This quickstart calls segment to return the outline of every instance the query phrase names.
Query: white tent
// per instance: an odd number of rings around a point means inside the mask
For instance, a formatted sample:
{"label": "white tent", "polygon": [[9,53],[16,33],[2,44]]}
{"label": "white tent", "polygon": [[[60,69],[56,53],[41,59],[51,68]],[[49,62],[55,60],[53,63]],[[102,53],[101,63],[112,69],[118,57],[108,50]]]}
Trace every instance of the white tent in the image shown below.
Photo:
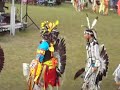
{"label": "white tent", "polygon": [[16,20],[15,21],[16,8],[14,2],[14,0],[12,0],[11,10],[10,15],[10,24],[5,25],[1,26],[0,27],[2,30],[3,31],[8,31],[6,30],[10,31],[10,35],[14,35],[13,36],[15,35],[15,30],[18,29],[23,28],[23,24],[24,24],[22,20],[22,1],[21,3],[20,14],[21,12],[20,18],[20,22],[15,22]]}

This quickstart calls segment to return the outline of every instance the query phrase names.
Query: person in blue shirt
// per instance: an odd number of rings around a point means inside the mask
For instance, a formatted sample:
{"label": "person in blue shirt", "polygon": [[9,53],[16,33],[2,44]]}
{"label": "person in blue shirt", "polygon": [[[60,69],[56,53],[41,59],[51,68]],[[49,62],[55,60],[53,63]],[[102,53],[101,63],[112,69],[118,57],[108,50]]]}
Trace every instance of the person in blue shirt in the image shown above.
{"label": "person in blue shirt", "polygon": [[41,32],[42,40],[39,44],[37,50],[36,59],[40,61],[38,62],[42,62],[41,63],[51,59],[53,57],[52,53],[54,52],[54,43],[58,37],[59,32],[55,30],[51,31],[53,32],[45,31],[43,31]]}
{"label": "person in blue shirt", "polygon": [[[47,88],[49,83],[51,85],[54,86],[55,86],[60,82],[56,82],[57,77],[56,70],[57,61],[53,54],[54,52],[54,45],[58,38],[59,32],[55,29],[57,28],[53,28],[49,26],[51,26],[51,23],[47,23],[44,27],[46,27],[41,31],[41,35],[42,39],[39,44],[37,49],[36,60],[40,60],[39,61],[43,66],[43,70],[42,70],[44,74],[44,79],[45,83],[44,88]],[[55,24],[52,24],[53,27],[54,27],[53,25]],[[53,30],[50,30],[51,29]]]}
{"label": "person in blue shirt", "polygon": [[46,21],[42,23],[41,24],[41,29],[42,29],[40,33],[42,38],[42,39],[39,44],[37,48],[36,55],[35,59],[33,60],[31,64],[30,75],[31,79],[30,80],[29,79],[30,83],[28,83],[28,85],[30,89],[33,88],[31,84],[32,80],[31,80],[34,76],[34,79],[33,79],[35,83],[34,88],[41,87],[45,89],[43,90],[47,90],[48,87],[52,87],[59,86],[60,84],[60,79],[59,79],[64,72],[66,64],[66,49],[65,42],[64,38],[60,38],[58,37],[59,33],[59,31],[57,31],[57,26],[59,23],[59,21],[54,22],[56,23],[53,23]]}

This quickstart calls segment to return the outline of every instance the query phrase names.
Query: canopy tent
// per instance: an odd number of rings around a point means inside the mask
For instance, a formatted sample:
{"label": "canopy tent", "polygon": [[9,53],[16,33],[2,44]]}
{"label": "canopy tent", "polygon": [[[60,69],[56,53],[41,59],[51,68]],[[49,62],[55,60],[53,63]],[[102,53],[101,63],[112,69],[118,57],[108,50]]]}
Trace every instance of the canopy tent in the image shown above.
{"label": "canopy tent", "polygon": [[24,24],[22,20],[22,1],[20,5],[21,5],[20,8],[20,20],[16,20],[15,16],[16,18],[16,10],[15,3],[14,2],[16,1],[12,0],[11,10],[10,15],[10,23],[8,23],[4,25],[0,25],[0,32],[5,31],[10,31],[10,35],[14,35],[13,36],[15,35],[15,30],[18,29],[24,28]]}

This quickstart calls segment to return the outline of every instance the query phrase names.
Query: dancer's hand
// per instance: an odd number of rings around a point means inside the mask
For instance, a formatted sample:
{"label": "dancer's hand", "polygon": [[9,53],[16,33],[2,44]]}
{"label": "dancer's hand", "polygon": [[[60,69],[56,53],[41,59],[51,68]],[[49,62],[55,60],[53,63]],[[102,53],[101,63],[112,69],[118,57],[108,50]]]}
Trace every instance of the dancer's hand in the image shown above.
{"label": "dancer's hand", "polygon": [[95,72],[99,69],[96,67],[94,67],[92,68],[93,72]]}

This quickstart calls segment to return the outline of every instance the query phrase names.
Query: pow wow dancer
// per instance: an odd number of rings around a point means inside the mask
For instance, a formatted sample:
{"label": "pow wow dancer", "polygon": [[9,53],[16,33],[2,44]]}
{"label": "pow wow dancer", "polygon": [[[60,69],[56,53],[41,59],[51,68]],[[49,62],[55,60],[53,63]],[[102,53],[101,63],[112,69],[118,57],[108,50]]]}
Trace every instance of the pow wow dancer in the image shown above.
{"label": "pow wow dancer", "polygon": [[73,8],[74,6],[75,10],[80,12],[81,11],[85,8],[83,7],[87,7],[87,3],[88,5],[87,0],[73,0],[72,4],[73,2]]}
{"label": "pow wow dancer", "polygon": [[89,4],[90,2],[92,4],[92,8],[93,12],[97,13],[98,11],[99,6],[100,4],[100,0],[89,0]]}
{"label": "pow wow dancer", "polygon": [[98,17],[97,16],[93,22],[91,28],[90,25],[88,15],[87,16],[86,18],[87,18],[88,25],[87,29],[84,32],[84,38],[85,38],[87,42],[86,46],[87,54],[86,67],[79,70],[75,75],[74,79],[75,79],[82,74],[84,78],[84,82],[82,88],[82,90],[99,90],[100,88],[99,84],[101,84],[98,82],[102,81],[103,76],[106,76],[106,73],[108,69],[108,62],[109,64],[108,59],[109,61],[108,56],[106,50],[104,47],[104,45],[99,46],[99,42],[98,44],[96,33],[93,28],[95,25],[97,21]]}
{"label": "pow wow dancer", "polygon": [[4,64],[4,53],[2,48],[1,47],[0,45],[0,73],[3,68]]}
{"label": "pow wow dancer", "polygon": [[113,74],[115,82],[118,87],[118,90],[120,90],[120,63],[117,68],[115,70]]}
{"label": "pow wow dancer", "polygon": [[40,42],[37,49],[36,55],[36,59],[33,60],[30,65],[30,70],[28,80],[28,84],[29,90],[42,90],[40,89],[48,90],[48,89],[52,90],[54,88],[52,87],[57,87],[57,90],[60,85],[60,78],[63,74],[65,70],[66,62],[66,50],[65,39],[59,37],[59,32],[57,31],[57,27],[59,23],[59,21],[57,21],[54,23],[46,21],[45,20],[42,24],[41,22],[41,26],[42,32],[41,30],[42,41],[40,41]]}
{"label": "pow wow dancer", "polygon": [[100,1],[99,13],[100,13],[104,15],[108,15],[108,9],[109,5],[108,7],[109,3],[108,5],[109,0],[100,0]]}
{"label": "pow wow dancer", "polygon": [[120,17],[120,0],[118,0],[117,5],[117,12]]}

